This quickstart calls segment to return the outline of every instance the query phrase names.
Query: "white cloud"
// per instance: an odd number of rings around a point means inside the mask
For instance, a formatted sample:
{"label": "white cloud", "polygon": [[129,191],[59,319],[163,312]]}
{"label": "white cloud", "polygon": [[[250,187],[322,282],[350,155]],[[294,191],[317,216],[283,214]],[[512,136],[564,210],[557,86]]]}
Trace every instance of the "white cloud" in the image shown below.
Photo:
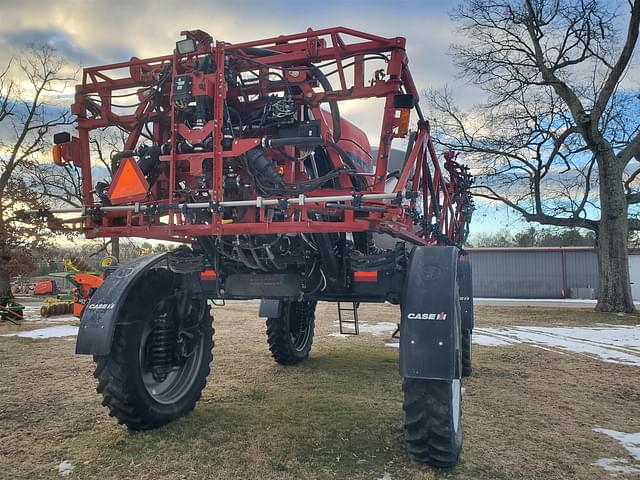
{"label": "white cloud", "polygon": [[[3,2],[3,31],[0,35],[0,65],[6,62],[9,52],[15,52],[26,42],[47,42],[85,66],[127,60],[129,56],[148,57],[170,53],[181,30],[201,28],[212,34],[215,38],[234,43],[304,31],[309,27],[316,29],[341,25],[384,36],[406,36],[411,69],[419,89],[442,85],[454,77],[454,68],[447,54],[448,46],[454,39],[455,32],[446,13],[448,5],[441,2],[418,0],[393,2],[369,1],[326,1],[319,4],[282,1],[263,2],[258,0],[181,2],[166,0],[145,0],[133,2],[121,0],[106,2],[95,0],[64,0],[53,2],[8,0]],[[373,144],[378,144],[381,109],[370,102],[359,102],[342,108],[368,133]]]}

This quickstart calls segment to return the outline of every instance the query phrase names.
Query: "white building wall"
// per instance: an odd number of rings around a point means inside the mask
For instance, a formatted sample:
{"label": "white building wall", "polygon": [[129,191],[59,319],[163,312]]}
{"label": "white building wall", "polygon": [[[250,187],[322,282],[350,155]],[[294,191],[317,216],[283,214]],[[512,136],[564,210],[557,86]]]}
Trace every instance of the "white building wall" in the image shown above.
{"label": "white building wall", "polygon": [[640,301],[640,254],[629,254],[629,265],[632,296],[635,301]]}

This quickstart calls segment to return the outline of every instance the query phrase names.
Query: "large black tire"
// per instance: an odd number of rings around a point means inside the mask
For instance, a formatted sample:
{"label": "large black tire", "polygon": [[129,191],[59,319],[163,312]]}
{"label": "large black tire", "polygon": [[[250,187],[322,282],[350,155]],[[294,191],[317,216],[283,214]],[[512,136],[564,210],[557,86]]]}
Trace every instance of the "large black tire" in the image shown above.
{"label": "large black tire", "polygon": [[[157,428],[193,410],[205,386],[212,359],[213,339],[212,318],[207,304],[194,308],[194,315],[200,315],[200,336],[196,338],[192,355],[176,370],[168,374],[164,382],[154,379],[145,364],[145,347],[154,318],[167,303],[165,299],[172,297],[172,274],[163,268],[146,273],[137,284],[123,306],[123,315],[118,321],[111,351],[108,356],[95,356],[96,367],[94,375],[99,381],[97,391],[104,396],[102,404],[108,408],[111,416],[117,418],[118,423],[127,425],[128,429],[137,430]],[[207,302],[203,299],[197,302]]]}
{"label": "large black tire", "polygon": [[423,463],[442,468],[450,468],[457,464],[462,446],[461,401],[461,382],[457,380],[433,380],[405,378],[403,383],[405,420],[405,435],[408,451],[417,462]]}
{"label": "large black tire", "polygon": [[462,368],[461,372],[463,377],[471,376],[472,372],[472,330],[462,328],[462,337],[461,342],[462,350],[461,354],[462,360]]}
{"label": "large black tire", "polygon": [[266,320],[268,345],[273,358],[282,365],[294,365],[308,358],[313,343],[316,302],[304,301],[292,302],[288,301],[283,303],[280,317],[270,317]]}

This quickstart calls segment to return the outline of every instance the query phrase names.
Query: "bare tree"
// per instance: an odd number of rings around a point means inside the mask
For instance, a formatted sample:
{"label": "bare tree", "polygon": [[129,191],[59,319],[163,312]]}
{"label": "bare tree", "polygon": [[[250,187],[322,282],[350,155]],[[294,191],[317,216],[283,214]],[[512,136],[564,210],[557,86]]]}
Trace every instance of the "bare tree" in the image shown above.
{"label": "bare tree", "polygon": [[0,75],[0,260],[0,276],[5,283],[9,273],[24,273],[29,268],[30,252],[43,247],[48,243],[48,237],[42,225],[34,225],[10,220],[19,208],[40,208],[44,207],[41,193],[34,190],[28,178],[29,172],[49,146],[48,138],[53,128],[70,124],[71,116],[67,108],[57,106],[56,100],[75,77],[75,72],[69,69],[63,58],[59,56],[53,48],[45,45],[28,47],[17,59],[12,59]]}
{"label": "bare tree", "polygon": [[[467,0],[453,14],[467,41],[453,47],[453,53],[462,75],[488,94],[487,103],[467,113],[456,107],[449,91],[432,92],[430,98],[436,117],[434,133],[443,145],[466,153],[473,158],[480,175],[475,195],[503,203],[520,214],[528,221],[562,227],[585,228],[596,232],[600,267],[598,310],[632,312],[634,308],[630,288],[627,251],[628,231],[640,229],[640,221],[629,213],[629,205],[640,204],[637,178],[640,173],[640,165],[634,159],[640,157],[640,113],[637,83],[630,88],[623,85],[637,41],[640,18],[640,3],[629,1],[615,8],[608,2],[595,0]],[[624,20],[626,27],[622,36],[617,28]],[[631,11],[627,16],[619,14],[623,10]]]}

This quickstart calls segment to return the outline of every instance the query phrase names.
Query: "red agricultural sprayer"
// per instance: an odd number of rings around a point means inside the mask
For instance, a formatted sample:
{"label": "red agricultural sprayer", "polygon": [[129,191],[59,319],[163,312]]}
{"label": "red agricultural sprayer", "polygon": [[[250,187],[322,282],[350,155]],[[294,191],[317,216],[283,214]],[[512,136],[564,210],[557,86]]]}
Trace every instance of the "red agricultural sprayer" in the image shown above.
{"label": "red agricultural sprayer", "polygon": [[[460,254],[473,207],[469,191],[471,180],[466,168],[456,162],[454,152],[445,152],[440,164],[418,102],[419,96],[409,69],[404,37],[386,38],[340,27],[237,44],[215,41],[203,30],[186,31],[171,55],[85,69],[71,109],[77,118],[77,135],[56,134],[53,154],[56,165],[73,164],[82,176],[83,208],[41,211],[52,228],[80,228],[88,238],[125,236],[177,241],[186,244],[170,253],[141,257],[114,270],[92,296],[82,315],[76,353],[95,355],[99,391],[112,415],[133,430],[158,427],[192,410],[205,384],[212,356],[212,328],[208,299],[261,299],[260,315],[266,317],[268,344],[276,362],[294,365],[308,357],[313,337],[316,301],[337,301],[341,321],[347,302],[354,317],[349,327],[357,332],[357,307],[361,301],[400,303],[400,372],[404,379],[406,443],[417,461],[443,466],[456,464],[462,446],[460,378],[470,372],[473,317],[470,263]],[[384,100],[378,146],[374,153],[364,132],[341,116],[342,102],[375,98]],[[125,147],[111,156],[115,169],[112,180],[98,180],[90,149],[92,131],[116,126],[124,133]],[[394,166],[392,141],[407,138],[405,152]],[[412,111],[417,119],[416,129],[409,130]]]}

